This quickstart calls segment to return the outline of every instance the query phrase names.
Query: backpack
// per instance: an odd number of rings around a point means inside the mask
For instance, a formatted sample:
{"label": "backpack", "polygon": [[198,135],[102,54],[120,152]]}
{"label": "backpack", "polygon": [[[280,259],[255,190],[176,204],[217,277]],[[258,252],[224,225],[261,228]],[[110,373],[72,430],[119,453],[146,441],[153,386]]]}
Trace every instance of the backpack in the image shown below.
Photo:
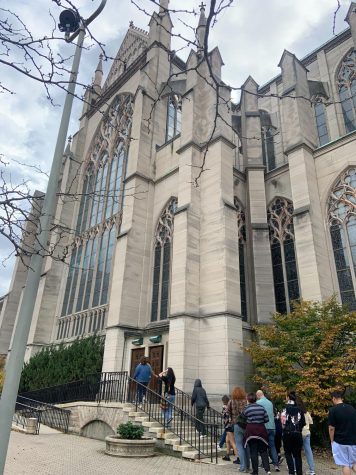
{"label": "backpack", "polygon": [[284,428],[284,433],[301,432],[302,429],[301,424],[301,413],[298,411],[297,415],[293,415],[286,413],[286,418]]}

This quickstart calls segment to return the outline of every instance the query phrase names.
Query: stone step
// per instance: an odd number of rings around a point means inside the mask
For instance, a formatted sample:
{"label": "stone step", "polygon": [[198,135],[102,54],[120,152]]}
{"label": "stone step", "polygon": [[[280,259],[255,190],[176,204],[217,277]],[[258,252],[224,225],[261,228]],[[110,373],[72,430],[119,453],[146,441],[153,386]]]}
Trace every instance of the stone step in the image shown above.
{"label": "stone step", "polygon": [[188,444],[173,444],[173,451],[183,452],[185,451],[189,451],[190,449],[194,449]]}
{"label": "stone step", "polygon": [[176,436],[173,437],[165,439],[165,445],[175,445],[179,444],[180,440],[181,439]]}
{"label": "stone step", "polygon": [[162,427],[163,430],[163,427],[159,422],[155,421],[143,421],[142,424],[143,427],[149,427],[147,428],[156,427]]}
{"label": "stone step", "polygon": [[[146,415],[146,413],[142,411],[130,411],[128,415],[130,416],[128,417],[142,417]],[[126,410],[125,412],[127,412]]]}
{"label": "stone step", "polygon": [[150,433],[162,433],[164,430],[165,429],[161,426],[157,427],[150,427],[149,430]]}
{"label": "stone step", "polygon": [[199,458],[199,452],[193,449],[194,450],[187,450],[182,452],[182,458],[193,460],[195,460]]}
{"label": "stone step", "polygon": [[137,422],[144,422],[149,421],[149,417],[147,416],[136,416],[134,420]]}

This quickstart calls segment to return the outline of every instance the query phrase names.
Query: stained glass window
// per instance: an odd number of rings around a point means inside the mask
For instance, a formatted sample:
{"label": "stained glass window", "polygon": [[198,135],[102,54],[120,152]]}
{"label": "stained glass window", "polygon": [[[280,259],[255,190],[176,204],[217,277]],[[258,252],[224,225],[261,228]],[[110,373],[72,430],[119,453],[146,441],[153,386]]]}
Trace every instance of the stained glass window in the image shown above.
{"label": "stained glass window", "polygon": [[173,94],[168,97],[167,119],[166,134],[166,142],[174,138],[180,134],[181,130],[181,113],[182,109],[181,98],[177,95]]}
{"label": "stained glass window", "polygon": [[288,200],[284,198],[276,198],[267,209],[271,249],[272,267],[274,283],[274,287],[276,306],[276,310],[281,313],[286,313],[291,311],[291,304],[293,300],[298,300],[300,296],[294,241],[293,214],[293,204]]}
{"label": "stained glass window", "polygon": [[246,260],[245,256],[246,252],[246,235],[245,214],[236,196],[234,199],[234,203],[237,210],[238,239],[239,265],[240,290],[241,308],[241,315],[243,320],[246,321],[248,316],[247,307],[246,279],[245,264]]}
{"label": "stained glass window", "polygon": [[334,187],[330,195],[328,205],[328,218],[330,230],[331,241],[334,255],[335,265],[339,286],[341,301],[348,306],[350,310],[356,310],[355,286],[356,280],[356,179],[356,168],[350,168],[341,175],[340,179]]}
{"label": "stained glass window", "polygon": [[352,49],[344,58],[339,69],[337,79],[337,83],[343,114],[346,132],[350,132],[356,129],[356,70],[355,66],[356,58],[356,51]]}
{"label": "stained glass window", "polygon": [[171,259],[174,215],[177,204],[176,198],[173,198],[166,207],[160,218],[157,226],[154,253],[153,280],[151,310],[151,321],[163,320],[168,318],[169,314],[170,281],[171,267]]}
{"label": "stained glass window", "polygon": [[314,104],[314,110],[317,129],[319,141],[320,146],[321,146],[329,142],[329,135],[328,131],[326,118],[325,105],[321,99],[317,98]]}
{"label": "stained glass window", "polygon": [[[121,221],[121,213],[124,197],[124,181],[129,147],[133,108],[133,97],[129,94],[121,94],[116,97],[106,113],[90,148],[84,164],[85,172],[81,186],[79,210],[75,229],[77,236],[76,240],[80,245],[73,243],[71,247],[72,251],[63,301],[61,316],[71,315],[73,313],[104,305],[108,302],[111,269],[116,239]],[[90,323],[87,328],[97,327],[98,322],[103,322],[103,313],[97,316],[96,324]],[[71,326],[74,332],[86,326],[84,321]],[[63,321],[60,334],[67,335]]]}

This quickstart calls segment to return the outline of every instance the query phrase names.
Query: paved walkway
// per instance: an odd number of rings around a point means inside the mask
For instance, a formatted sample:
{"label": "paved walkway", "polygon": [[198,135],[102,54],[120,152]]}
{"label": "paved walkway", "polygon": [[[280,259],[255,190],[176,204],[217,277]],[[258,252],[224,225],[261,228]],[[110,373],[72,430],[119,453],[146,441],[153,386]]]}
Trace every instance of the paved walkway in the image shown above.
{"label": "paved walkway", "polygon": [[[12,431],[4,475],[97,475],[101,474],[144,475],[168,475],[233,474],[238,474],[237,466],[227,462],[222,462],[217,465],[212,465],[208,463],[191,462],[174,457],[163,455],[158,455],[152,458],[140,459],[129,459],[113,457],[104,454],[105,442],[72,435],[66,435],[50,429],[41,427],[40,435],[35,436]],[[334,465],[332,461],[321,460],[316,460],[316,475],[341,475],[341,470]],[[280,474],[287,475],[286,466],[283,462]]]}

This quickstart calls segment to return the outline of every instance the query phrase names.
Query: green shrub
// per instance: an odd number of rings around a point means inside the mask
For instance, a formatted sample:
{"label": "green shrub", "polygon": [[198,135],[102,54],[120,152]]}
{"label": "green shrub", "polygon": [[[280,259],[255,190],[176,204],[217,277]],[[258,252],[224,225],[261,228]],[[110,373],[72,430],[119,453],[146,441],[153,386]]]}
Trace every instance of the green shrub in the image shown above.
{"label": "green shrub", "polygon": [[136,440],[141,439],[144,433],[144,429],[142,426],[138,426],[134,425],[130,420],[129,422],[121,424],[119,426],[117,429],[117,433],[119,434],[122,439]]}
{"label": "green shrub", "polygon": [[19,392],[24,392],[67,383],[73,381],[80,380],[91,374],[101,372],[103,359],[104,345],[104,341],[102,337],[94,336],[78,339],[69,345],[60,344],[51,346],[43,349],[32,357],[24,366],[21,378]]}

